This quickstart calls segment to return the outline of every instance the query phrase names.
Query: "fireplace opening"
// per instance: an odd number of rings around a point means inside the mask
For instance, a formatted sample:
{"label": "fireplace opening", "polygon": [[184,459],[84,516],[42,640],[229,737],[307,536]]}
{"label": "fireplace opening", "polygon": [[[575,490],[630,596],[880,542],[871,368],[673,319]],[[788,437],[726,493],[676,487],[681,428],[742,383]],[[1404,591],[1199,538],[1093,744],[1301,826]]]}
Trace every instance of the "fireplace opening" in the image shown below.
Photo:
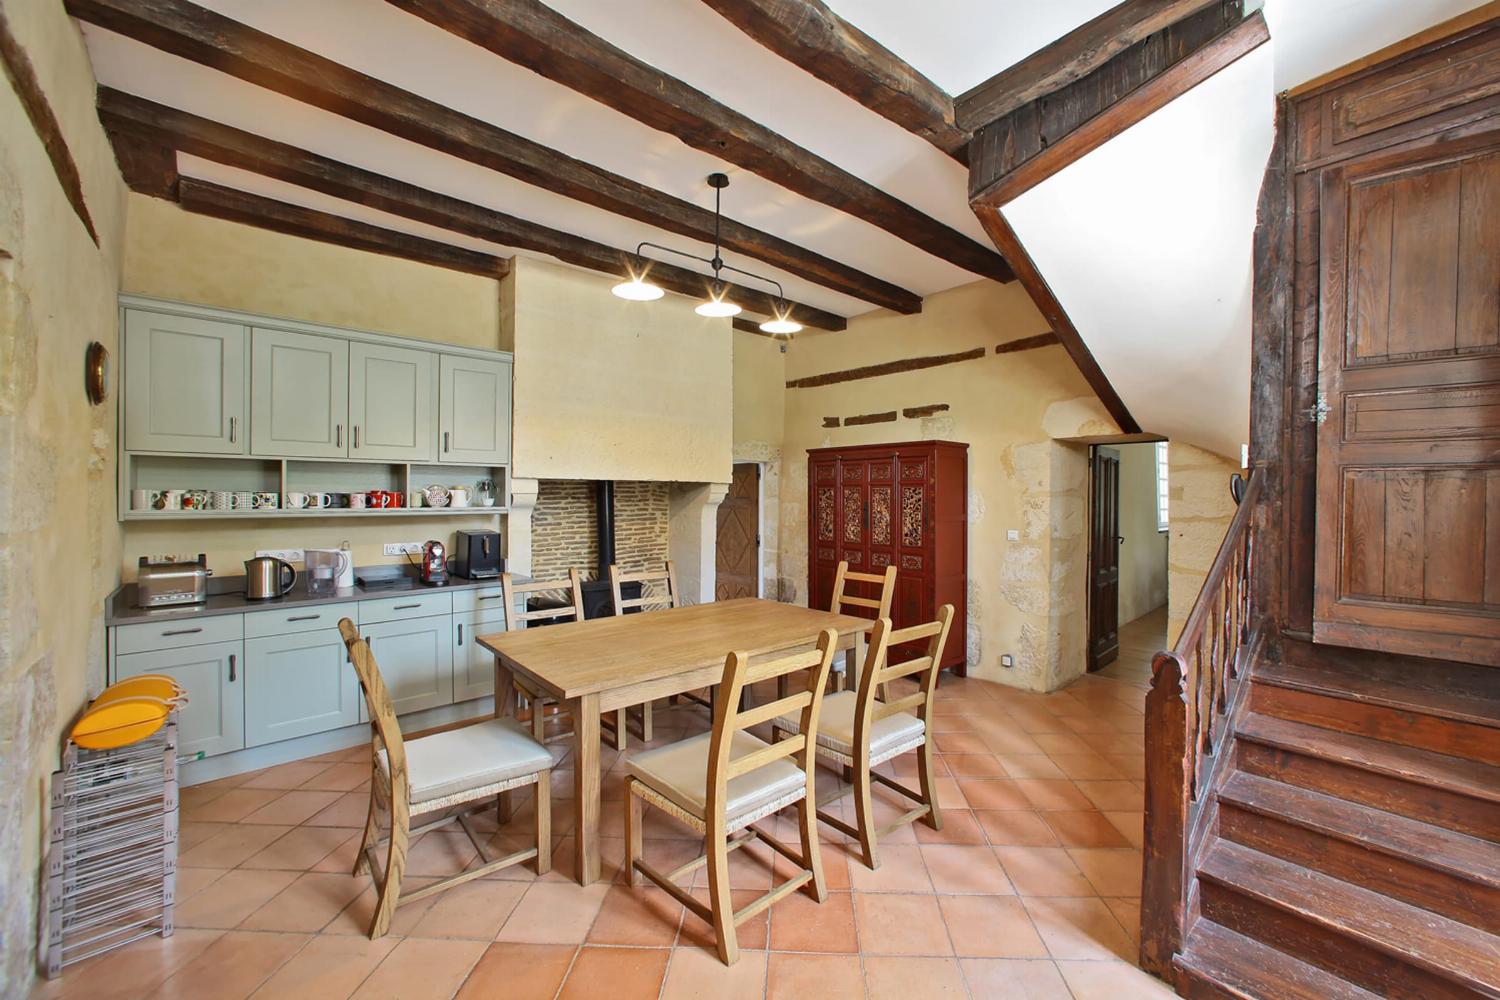
{"label": "fireplace opening", "polygon": [[[597,555],[595,579],[584,581],[582,585],[582,599],[585,620],[609,616],[614,613],[613,600],[608,577],[609,566],[616,562],[616,484],[609,480],[597,480],[593,488],[595,536]],[[567,606],[565,600],[548,596],[528,599],[528,611]],[[642,594],[642,586],[639,582],[622,583],[622,597],[627,600],[639,598]],[[641,608],[629,608],[626,613],[639,613]]]}

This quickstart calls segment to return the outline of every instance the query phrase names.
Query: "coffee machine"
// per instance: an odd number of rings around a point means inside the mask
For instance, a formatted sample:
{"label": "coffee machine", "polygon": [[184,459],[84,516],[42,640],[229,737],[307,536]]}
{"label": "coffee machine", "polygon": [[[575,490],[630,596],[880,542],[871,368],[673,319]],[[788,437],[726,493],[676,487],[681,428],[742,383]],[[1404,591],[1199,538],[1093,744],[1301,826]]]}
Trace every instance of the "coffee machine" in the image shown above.
{"label": "coffee machine", "polygon": [[420,573],[420,579],[425,585],[446,585],[449,581],[445,545],[439,540],[430,540],[424,544]]}

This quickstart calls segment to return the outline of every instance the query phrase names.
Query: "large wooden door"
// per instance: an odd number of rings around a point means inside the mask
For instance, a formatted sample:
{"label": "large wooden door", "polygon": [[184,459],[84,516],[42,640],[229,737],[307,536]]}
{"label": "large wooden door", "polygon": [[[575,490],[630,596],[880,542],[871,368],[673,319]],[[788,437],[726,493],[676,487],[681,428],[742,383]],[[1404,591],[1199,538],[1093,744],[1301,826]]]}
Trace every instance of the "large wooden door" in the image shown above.
{"label": "large wooden door", "polygon": [[1092,456],[1091,497],[1089,623],[1089,670],[1098,670],[1117,659],[1119,647],[1119,556],[1121,540],[1119,530],[1119,482],[1120,454],[1118,450],[1104,447],[1094,447]]}
{"label": "large wooden door", "polygon": [[1322,196],[1322,265],[1314,628],[1316,640],[1487,664],[1500,663],[1500,141],[1491,136],[1444,143],[1414,152],[1370,156],[1324,172]]}
{"label": "large wooden door", "polygon": [[720,601],[738,598],[759,596],[760,569],[759,502],[760,467],[753,463],[738,463],[733,466],[730,488],[717,513],[716,574],[715,598]]}

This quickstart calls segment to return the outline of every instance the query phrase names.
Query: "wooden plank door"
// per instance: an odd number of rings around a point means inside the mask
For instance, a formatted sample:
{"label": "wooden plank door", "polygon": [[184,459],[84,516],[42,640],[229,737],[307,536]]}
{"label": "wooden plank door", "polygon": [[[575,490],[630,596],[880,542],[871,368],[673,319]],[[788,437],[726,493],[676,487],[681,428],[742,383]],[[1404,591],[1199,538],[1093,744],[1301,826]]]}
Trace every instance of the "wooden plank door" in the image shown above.
{"label": "wooden plank door", "polygon": [[1115,660],[1119,650],[1119,557],[1121,538],[1119,531],[1119,481],[1120,455],[1119,450],[1096,446],[1092,452],[1089,558],[1090,567],[1088,669],[1097,671]]}
{"label": "wooden plank door", "polygon": [[736,463],[733,468],[729,492],[718,507],[717,518],[715,599],[720,601],[759,596],[760,572],[759,499],[760,468],[756,463]]}
{"label": "wooden plank door", "polygon": [[1405,152],[1370,156],[1324,172],[1322,183],[1322,268],[1314,610],[1314,637],[1320,641],[1488,664],[1500,664],[1500,142],[1492,134]]}

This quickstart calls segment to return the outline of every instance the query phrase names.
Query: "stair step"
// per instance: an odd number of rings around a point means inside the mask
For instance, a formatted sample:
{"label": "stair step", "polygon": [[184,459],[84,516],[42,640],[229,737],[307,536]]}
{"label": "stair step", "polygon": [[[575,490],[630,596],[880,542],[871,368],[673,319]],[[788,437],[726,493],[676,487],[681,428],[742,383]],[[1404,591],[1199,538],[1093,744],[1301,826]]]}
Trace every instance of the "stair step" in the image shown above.
{"label": "stair step", "polygon": [[1278,685],[1500,729],[1500,671],[1487,667],[1319,644],[1286,639],[1282,647],[1282,663],[1260,662],[1255,673]]}
{"label": "stair step", "polygon": [[[1483,996],[1500,997],[1500,937],[1309,869],[1221,839],[1209,850],[1199,869],[1199,877],[1323,931],[1426,972],[1435,981],[1443,980]],[[1326,956],[1332,961],[1358,959],[1346,950]],[[1207,905],[1204,912],[1212,919],[1215,906]],[[1371,968],[1370,975],[1384,974],[1385,970]]]}
{"label": "stair step", "polygon": [[1379,995],[1348,982],[1333,974],[1207,919],[1200,919],[1192,928],[1187,949],[1173,960],[1180,970],[1215,986],[1223,993],[1238,1000],[1379,1000]]}

